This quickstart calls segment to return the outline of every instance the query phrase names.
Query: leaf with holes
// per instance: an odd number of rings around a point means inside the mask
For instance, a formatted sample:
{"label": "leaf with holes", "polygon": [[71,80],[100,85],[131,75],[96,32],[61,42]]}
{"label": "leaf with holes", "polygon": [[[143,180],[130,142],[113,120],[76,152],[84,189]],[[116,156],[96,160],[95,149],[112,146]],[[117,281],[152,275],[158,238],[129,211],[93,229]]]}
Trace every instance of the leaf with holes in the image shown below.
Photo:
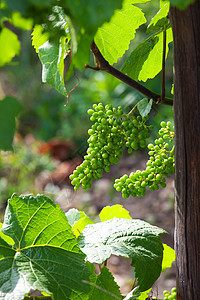
{"label": "leaf with holes", "polygon": [[86,260],[92,263],[96,263],[101,264],[109,258],[112,254],[129,258],[132,258],[132,266],[134,266],[136,275],[140,288],[140,292],[144,291],[151,287],[160,274],[161,270],[163,253],[163,248],[161,239],[159,234],[166,232],[164,230],[140,220],[117,218],[115,218],[110,220],[92,225],[87,225],[78,239],[78,242],[81,249],[86,255]]}
{"label": "leaf with holes", "polygon": [[90,288],[82,280],[88,281],[90,273],[84,261],[84,254],[81,252],[63,211],[53,201],[43,195],[35,197],[31,195],[18,197],[15,193],[8,203],[5,214],[4,222],[1,230],[6,235],[13,239],[14,245],[12,246],[8,244],[0,237],[0,267],[1,271],[0,282],[0,299],[11,299],[20,300],[32,289],[37,289],[53,295],[54,299],[88,299],[87,294]]}

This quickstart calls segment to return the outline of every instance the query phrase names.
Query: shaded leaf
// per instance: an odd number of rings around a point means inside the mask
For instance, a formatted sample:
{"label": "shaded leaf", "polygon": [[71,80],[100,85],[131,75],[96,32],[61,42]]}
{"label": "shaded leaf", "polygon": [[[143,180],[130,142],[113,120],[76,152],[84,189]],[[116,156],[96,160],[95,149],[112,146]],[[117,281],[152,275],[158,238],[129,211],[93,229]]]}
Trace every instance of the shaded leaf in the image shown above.
{"label": "shaded leaf", "polygon": [[170,26],[169,18],[166,16],[168,16],[169,8],[169,2],[165,4],[152,19],[149,24],[146,32],[148,35],[151,31],[156,30],[168,29]]}
{"label": "shaded leaf", "polygon": [[166,268],[171,268],[172,264],[175,260],[176,258],[174,249],[165,244],[163,244],[164,249],[163,254],[162,268],[162,272],[164,272]]}
{"label": "shaded leaf", "polygon": [[8,29],[7,28],[3,28],[0,33],[0,47],[1,51],[0,52],[0,66],[2,66],[12,61],[13,58],[20,53],[20,43],[17,37],[17,35]]}
{"label": "shaded leaf", "polygon": [[124,1],[123,6],[121,10],[116,10],[110,21],[108,23],[104,23],[98,30],[96,34],[94,39],[100,51],[103,56],[111,65],[117,62],[118,58],[123,56],[126,50],[129,48],[130,40],[134,39],[135,35],[136,29],[138,29],[140,25],[145,24],[146,20],[143,13],[140,8],[134,6],[133,3],[136,1]]}
{"label": "shaded leaf", "polygon": [[175,6],[182,10],[186,9],[188,6],[189,5],[194,3],[196,1],[194,0],[170,0],[171,5]]}
{"label": "shaded leaf", "polygon": [[119,218],[132,219],[129,213],[122,205],[117,204],[112,206],[107,206],[102,209],[99,215],[100,218],[102,222],[109,220],[109,219],[113,219],[114,217]]}
{"label": "shaded leaf", "polygon": [[89,280],[90,273],[84,261],[84,256],[80,250],[63,211],[48,198],[44,196],[33,197],[32,195],[18,197],[15,193],[8,203],[2,228],[2,232],[12,238],[15,243],[13,248],[0,238],[0,267],[1,271],[0,284],[0,299],[12,299],[19,300],[32,289],[37,289],[53,295],[54,299],[87,299],[87,295],[89,288],[82,282]]}
{"label": "shaded leaf", "polygon": [[[89,63],[90,57],[90,46],[94,38],[96,32],[98,28],[105,22],[109,21],[115,10],[121,8],[122,4],[121,0],[100,1],[86,0],[72,1],[68,0],[65,5],[68,11],[68,14],[71,19],[70,30],[72,37],[72,42],[73,46],[72,53],[72,62],[75,67],[80,69],[84,68],[85,64]],[[75,34],[72,33],[75,32]]]}
{"label": "shaded leaf", "polygon": [[[163,33],[161,33],[152,35],[138,46],[133,51],[129,56],[122,67],[122,72],[126,74],[135,80],[143,81],[145,82],[148,78],[153,78],[161,71],[162,67],[163,40]],[[173,41],[172,31],[170,27],[166,32],[167,37],[166,44],[167,45],[166,50],[166,58],[168,53],[168,44]]]}
{"label": "shaded leaf", "polygon": [[141,293],[140,294],[136,299],[139,300],[143,300],[148,299],[148,292],[149,294],[152,289],[153,288],[151,288]]}
{"label": "shaded leaf", "polygon": [[16,128],[16,116],[20,113],[21,109],[21,105],[17,99],[11,96],[7,96],[2,100],[0,102],[0,149],[5,151],[10,150],[12,150],[12,144]]}
{"label": "shaded leaf", "polygon": [[165,231],[140,220],[124,219],[115,218],[110,220],[92,225],[87,225],[78,239],[78,242],[81,249],[86,255],[86,260],[92,263],[96,263],[101,264],[111,256],[111,254],[132,258],[132,266],[134,266],[137,279],[140,287],[140,291],[144,291],[151,287],[154,282],[158,277],[160,275],[163,255],[163,247],[159,234],[164,233]]}
{"label": "shaded leaf", "polygon": [[39,56],[40,59],[42,63],[42,81],[51,85],[59,92],[63,95],[67,97],[67,92],[65,87],[64,78],[64,58],[66,57],[65,46],[65,37],[61,37],[61,39],[53,42],[48,41],[38,48]]}
{"label": "shaded leaf", "polygon": [[137,107],[141,116],[144,117],[148,115],[150,113],[153,102],[152,98],[151,100],[150,98],[149,102],[147,98],[143,98],[145,99],[140,100],[138,104],[137,103]]}

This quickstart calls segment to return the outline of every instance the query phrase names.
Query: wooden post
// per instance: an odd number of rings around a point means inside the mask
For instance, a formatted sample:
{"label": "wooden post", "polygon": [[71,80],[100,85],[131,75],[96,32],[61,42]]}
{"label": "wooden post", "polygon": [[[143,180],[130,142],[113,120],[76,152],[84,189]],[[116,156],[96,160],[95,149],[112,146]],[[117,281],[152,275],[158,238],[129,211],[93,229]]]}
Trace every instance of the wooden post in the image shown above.
{"label": "wooden post", "polygon": [[178,294],[177,299],[182,300],[200,300],[200,0],[196,0],[194,4],[190,5],[186,10],[181,11],[171,6],[170,13],[170,18],[172,26],[174,38],[174,107],[175,129],[175,160],[176,164],[175,179],[175,242],[177,277],[177,288]]}

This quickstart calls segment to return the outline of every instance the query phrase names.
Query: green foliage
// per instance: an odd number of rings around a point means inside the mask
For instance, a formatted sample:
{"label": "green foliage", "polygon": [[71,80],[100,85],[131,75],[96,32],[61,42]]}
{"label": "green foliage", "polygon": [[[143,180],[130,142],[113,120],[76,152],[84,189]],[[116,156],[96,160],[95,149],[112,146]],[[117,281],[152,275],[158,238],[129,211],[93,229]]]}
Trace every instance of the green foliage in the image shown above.
{"label": "green foliage", "polygon": [[[144,81],[144,83],[148,79],[153,78],[161,71],[162,67],[163,40],[163,32],[157,33],[152,35],[143,42],[137,46],[129,56],[122,67],[122,72],[126,74],[135,80]],[[173,41],[172,30],[170,28],[166,30],[167,39],[166,43],[168,44]],[[166,58],[168,51],[168,45],[166,51]]]}
{"label": "green foliage", "polygon": [[132,258],[132,266],[134,266],[137,279],[140,287],[140,291],[144,291],[151,287],[153,283],[158,277],[160,275],[163,249],[162,243],[159,234],[166,232],[143,221],[128,219],[115,218],[110,220],[92,225],[88,225],[82,232],[78,239],[79,245],[82,251],[86,254],[86,258],[89,262],[101,264],[109,258],[113,254],[130,258]]}
{"label": "green foliage", "polygon": [[122,299],[119,289],[119,287],[115,281],[113,275],[109,272],[108,268],[104,266],[101,271],[100,275],[96,275],[94,271],[94,265],[93,268],[93,272],[91,276],[90,277],[90,282],[87,283],[91,286],[90,299],[100,300],[104,299],[109,300],[118,299],[118,300]]}
{"label": "green foliage", "polygon": [[127,0],[129,1],[124,1],[123,6],[121,10],[116,10],[110,21],[108,23],[104,23],[98,30],[95,36],[94,40],[102,54],[105,59],[111,64],[117,63],[118,58],[122,56],[128,48],[130,43],[130,40],[134,38],[136,29],[141,25],[146,22],[143,11],[137,7],[132,4],[135,2],[137,3],[141,1],[131,1]]}
{"label": "green foliage", "polygon": [[99,216],[102,222],[106,221],[110,219],[113,219],[114,217],[119,218],[132,219],[130,215],[129,216],[129,212],[120,205],[118,204],[119,205],[110,206],[112,207],[108,206],[104,207],[100,213]]}
{"label": "green foliage", "polygon": [[17,37],[17,35],[8,29],[7,28],[3,28],[0,33],[0,47],[1,51],[0,52],[0,66],[2,66],[6,64],[11,62],[14,57],[20,53],[20,43]]}
{"label": "green foliage", "polygon": [[[72,209],[65,215],[61,209],[48,198],[42,195],[35,197],[31,195],[21,196],[14,194],[8,202],[0,237],[0,263],[2,271],[0,282],[0,297],[5,300],[7,294],[15,300],[21,299],[32,289],[37,289],[51,295],[55,299],[99,299],[109,300],[114,299],[122,299],[118,286],[109,270],[104,266],[99,275],[95,275],[95,268],[91,263],[95,262],[102,263],[109,258],[111,254],[132,258],[132,264],[135,268],[135,272],[138,283],[137,288],[131,295],[139,296],[140,292],[145,291],[157,278],[161,271],[163,248],[160,236],[165,231],[140,220],[135,220],[123,218],[116,218],[121,210],[125,215],[125,210],[119,206],[107,208],[102,214],[110,216],[112,210],[113,219],[95,224],[86,225],[77,241],[71,230],[75,223],[81,219],[82,213]],[[82,252],[86,253],[86,259]],[[91,262],[85,264],[85,260]]]}
{"label": "green foliage", "polygon": [[29,292],[31,288],[38,289],[54,295],[54,299],[77,299],[77,295],[82,299],[87,299],[86,295],[90,289],[81,280],[89,280],[89,272],[84,262],[84,257],[79,249],[78,245],[65,216],[58,206],[53,203],[50,199],[44,196],[22,196],[18,197],[15,193],[9,201],[2,228],[2,232],[10,237],[15,241],[12,247],[2,239],[0,239],[1,266],[2,274],[0,282],[0,295],[3,300],[8,293],[15,300],[22,299],[22,296]]}
{"label": "green foliage", "polygon": [[194,3],[196,1],[194,0],[170,0],[170,2],[172,5],[177,7],[182,10],[186,9],[188,6],[189,5]]}
{"label": "green foliage", "polygon": [[57,91],[66,96],[67,96],[67,92],[65,86],[64,79],[63,74],[64,76],[64,58],[66,57],[65,48],[65,39],[66,38],[62,37],[61,41],[52,42],[48,42],[48,41],[38,48],[39,57],[41,61],[43,66],[42,75],[42,80],[44,83],[46,82],[52,85]]}
{"label": "green foliage", "polygon": [[[133,220],[127,211],[120,206],[105,208],[100,214],[101,222],[96,224],[82,211],[71,210],[65,214],[46,196],[17,196],[15,193],[9,201],[1,231],[0,242],[0,263],[1,267],[0,290],[0,298],[7,299],[7,295],[13,299],[20,300],[32,289],[37,289],[51,295],[55,299],[122,299],[119,289],[107,267],[103,267],[100,274],[96,275],[92,263],[106,264],[106,260],[113,254],[130,258],[135,269],[136,287],[124,299],[143,299],[161,271],[169,267],[174,257],[174,252],[164,245],[164,260],[163,257],[163,246],[160,236],[165,231],[140,220]],[[42,81],[48,83],[64,96],[68,96],[64,75],[66,70],[68,78],[76,67],[81,70],[90,62],[90,46],[94,38],[104,58],[111,64],[118,61],[129,47],[130,40],[134,38],[136,30],[146,21],[143,11],[132,4],[148,2],[145,0],[117,0],[105,1],[82,0],[72,1],[66,0],[61,3],[55,0],[38,1],[40,0],[16,1],[6,0],[3,4],[3,11],[0,15],[2,27],[0,38],[1,53],[0,58],[0,66],[7,64],[19,53],[20,45],[16,35],[4,26],[3,20],[7,20],[17,28],[28,29],[35,25],[33,33],[33,44],[42,64]],[[103,170],[109,173],[111,164],[118,163],[118,158],[122,156],[123,148],[127,147],[129,153],[140,148],[144,148],[152,126],[145,125],[154,100],[142,99],[128,114],[124,114],[121,107],[115,108],[111,105],[96,104],[88,112],[93,125],[88,132],[90,136],[88,140],[89,146],[84,162],[74,172],[71,178],[76,191],[81,185],[85,189],[91,187],[92,180],[101,178]],[[165,177],[174,172],[174,148],[169,146],[166,140],[173,142],[173,133],[170,128],[170,124],[163,121],[159,139],[155,140],[155,145],[149,145],[149,153],[150,157],[145,170],[123,176],[115,182],[116,191],[122,191],[123,197],[145,195],[147,185],[151,191],[166,186]],[[163,50],[163,31],[166,30],[168,51],[168,45],[172,40],[172,33],[167,17],[169,5],[165,0],[161,5],[161,9],[151,21],[146,33],[155,32],[134,49],[127,58],[122,68],[123,72],[137,81],[153,78],[161,71]],[[0,112],[0,147],[10,151],[15,127],[15,118],[19,111],[19,105],[10,97],[0,103],[3,108]],[[172,0],[170,2],[182,9],[194,1],[188,0],[182,1]],[[140,115],[136,111],[137,107]]]}
{"label": "green foliage", "polygon": [[20,113],[21,109],[21,105],[17,99],[11,96],[6,96],[5,98],[0,101],[0,129],[1,127],[0,134],[0,150],[5,150],[3,151],[11,150],[13,149],[12,145],[13,141],[13,139],[16,127],[16,116]]}
{"label": "green foliage", "polygon": [[149,25],[148,26],[146,33],[148,34],[153,31],[158,31],[169,28],[170,26],[168,15],[169,11],[169,1],[168,3],[164,4],[160,10],[158,12],[152,19]]}
{"label": "green foliage", "polygon": [[152,107],[153,102],[151,98],[148,102],[148,100],[149,99],[145,98],[140,101],[139,102],[137,106],[138,109],[140,114],[142,117],[146,117],[149,113]]}
{"label": "green foliage", "polygon": [[175,261],[175,253],[174,249],[173,249],[167,245],[165,244],[163,244],[164,249],[163,254],[162,268],[162,272],[164,272],[166,269],[171,267],[173,261]]}
{"label": "green foliage", "polygon": [[94,224],[94,223],[83,211],[79,211],[76,209],[71,209],[65,214],[67,219],[69,223],[72,227],[73,232],[76,237],[78,237],[81,233],[83,229],[84,229],[86,225],[90,224]]}

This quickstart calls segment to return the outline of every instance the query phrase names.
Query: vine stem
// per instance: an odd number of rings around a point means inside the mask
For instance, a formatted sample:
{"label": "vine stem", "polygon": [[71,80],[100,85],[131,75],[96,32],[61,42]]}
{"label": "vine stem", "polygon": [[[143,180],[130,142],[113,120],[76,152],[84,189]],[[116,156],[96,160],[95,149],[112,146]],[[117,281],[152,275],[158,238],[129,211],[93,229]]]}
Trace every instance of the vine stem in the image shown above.
{"label": "vine stem", "polygon": [[111,66],[108,62],[102,55],[94,41],[93,41],[91,45],[91,50],[93,53],[98,63],[98,67],[96,68],[91,67],[87,65],[84,67],[88,68],[92,68],[92,69],[105,71],[110,74],[119,79],[128,85],[137,90],[141,93],[149,98],[152,98],[154,103],[156,104],[161,103],[163,104],[172,106],[173,104],[173,99],[165,97],[162,100],[160,95],[148,89],[125,74]]}
{"label": "vine stem", "polygon": [[166,51],[166,29],[164,29],[163,34],[163,49],[162,64],[162,72],[161,87],[161,103],[165,98],[165,67]]}

